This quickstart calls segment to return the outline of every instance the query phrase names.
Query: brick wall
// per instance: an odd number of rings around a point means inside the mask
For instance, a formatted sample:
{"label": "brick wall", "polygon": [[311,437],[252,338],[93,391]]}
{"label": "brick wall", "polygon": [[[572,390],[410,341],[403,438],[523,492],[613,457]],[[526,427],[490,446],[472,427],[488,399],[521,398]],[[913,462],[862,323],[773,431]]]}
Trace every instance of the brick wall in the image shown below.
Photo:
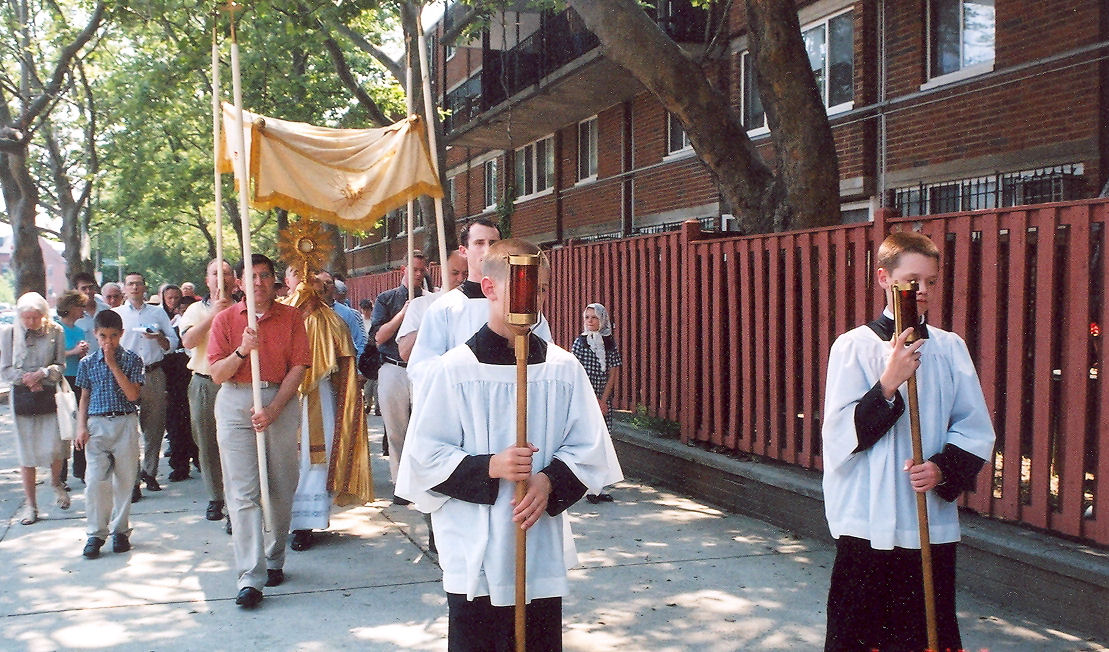
{"label": "brick wall", "polygon": [[[995,72],[933,89],[920,89],[927,80],[927,0],[901,0],[885,3],[886,105],[879,105],[880,26],[878,3],[854,2],[854,107],[831,117],[842,179],[864,182],[852,192],[852,200],[875,190],[881,147],[879,140],[880,116],[886,114],[886,170],[898,184],[911,183],[920,169],[920,179],[959,178],[975,158],[1009,171],[1067,162],[1083,162],[1089,190],[1099,189],[1106,166],[1099,143],[1109,142],[1105,87],[1109,64],[1083,63],[1105,54],[1105,49],[1077,58],[1045,63],[1042,58],[1109,39],[1109,8],[1100,0],[1062,0],[1050,4],[1034,0],[1009,0],[997,4]],[[572,231],[613,222],[621,216],[624,110],[619,104],[598,113],[599,182],[577,186],[577,124],[550,125],[558,135],[557,194],[518,203],[513,220],[514,235],[553,234],[559,227]],[[705,167],[695,158],[667,161],[666,111],[652,94],[644,93],[631,100],[634,213],[635,219],[718,202],[718,193]],[[474,215],[484,210],[482,169],[479,165],[456,177],[456,215]],[[739,109],[741,85],[740,52],[735,52],[715,64],[709,75]],[[480,49],[463,49],[445,66],[449,86],[480,67]],[[726,32],[734,38],[746,37],[746,10],[743,3],[732,3]],[[482,152],[454,147],[448,154],[448,167],[459,165]],[[756,137],[756,147],[771,168],[775,157],[769,136]],[[807,22],[817,16],[814,9],[835,3],[799,1]],[[502,157],[499,174],[502,187],[508,174]]]}

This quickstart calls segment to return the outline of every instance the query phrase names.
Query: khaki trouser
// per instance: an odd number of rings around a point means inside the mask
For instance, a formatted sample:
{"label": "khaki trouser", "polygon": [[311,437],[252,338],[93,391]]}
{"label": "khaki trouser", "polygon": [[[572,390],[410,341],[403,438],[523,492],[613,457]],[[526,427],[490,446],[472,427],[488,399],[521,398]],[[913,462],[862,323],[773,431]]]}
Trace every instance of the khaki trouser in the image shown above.
{"label": "khaki trouser", "polygon": [[385,363],[380,366],[378,381],[378,398],[389,446],[389,464],[391,479],[395,484],[411,412],[411,385],[405,368],[393,364]]}
{"label": "khaki trouser", "polygon": [[194,373],[188,387],[188,397],[193,440],[197,447],[201,473],[210,501],[224,501],[224,492],[222,468],[217,438],[215,414],[215,399],[220,386],[209,378]]}
{"label": "khaki trouser", "polygon": [[129,519],[132,489],[135,483],[139,456],[139,421],[136,413],[116,417],[88,416],[89,439],[85,446],[86,464],[85,478],[86,484],[86,502],[87,534],[105,540],[109,534],[119,534],[130,535]]}
{"label": "khaki trouser", "polygon": [[166,379],[164,370],[159,367],[148,371],[144,375],[144,381],[140,395],[140,407],[139,422],[142,433],[143,450],[141,471],[152,477],[156,477],[165,433],[166,413]]}
{"label": "khaki trouser", "polygon": [[[289,401],[265,434],[272,519],[268,532],[264,532],[261,506],[259,470],[255,433],[250,422],[250,411],[253,406],[251,385],[227,382],[222,385],[216,397],[215,414],[227,509],[231,519],[238,588],[252,587],[261,590],[267,578],[266,569],[282,569],[291,518],[292,500],[298,481],[297,433],[299,429],[301,410],[297,398]],[[262,403],[267,405],[278,391],[277,386],[262,389]]]}

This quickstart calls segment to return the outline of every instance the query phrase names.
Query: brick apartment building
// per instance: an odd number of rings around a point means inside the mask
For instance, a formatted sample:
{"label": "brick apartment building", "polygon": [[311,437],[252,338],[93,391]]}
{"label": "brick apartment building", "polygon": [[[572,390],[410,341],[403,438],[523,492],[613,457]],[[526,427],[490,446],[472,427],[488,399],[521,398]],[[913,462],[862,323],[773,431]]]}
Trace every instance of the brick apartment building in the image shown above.
{"label": "brick apartment building", "polygon": [[[801,29],[831,121],[838,152],[843,220],[868,221],[879,206],[893,206],[907,216],[1095,197],[1109,175],[1109,6],[1102,0],[821,0],[798,3]],[[572,239],[616,238],[672,228],[686,219],[701,219],[706,228],[729,229],[729,210],[675,119],[632,76],[605,57],[597,40],[572,10],[539,12],[520,2],[518,10],[496,15],[479,37],[451,38],[470,9],[454,2],[432,31],[434,89],[440,105],[451,112],[445,123],[448,193],[458,222],[480,215],[507,218],[510,234],[553,247]],[[721,23],[727,44],[725,56],[705,64],[711,78],[730,98],[764,157],[773,156],[749,54],[744,3],[735,1],[726,17],[691,7],[688,0],[656,0],[652,14],[659,26],[691,53],[700,52]],[[347,240],[350,272],[355,275],[394,267],[403,258],[402,217],[394,214],[372,235]],[[506,211],[505,197],[516,199]]]}

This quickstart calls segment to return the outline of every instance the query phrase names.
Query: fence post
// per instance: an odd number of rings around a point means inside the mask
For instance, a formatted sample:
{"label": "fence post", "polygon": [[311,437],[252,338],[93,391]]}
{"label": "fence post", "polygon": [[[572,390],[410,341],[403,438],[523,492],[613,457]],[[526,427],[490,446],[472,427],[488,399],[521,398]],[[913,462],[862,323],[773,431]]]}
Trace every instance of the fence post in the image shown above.
{"label": "fence post", "polygon": [[[869,279],[875,273],[874,262],[879,247],[887,235],[889,230],[887,219],[900,217],[900,212],[895,208],[887,206],[881,206],[874,211],[871,235],[872,246],[869,261],[869,268],[865,270]],[[883,310],[885,303],[885,297],[884,290],[875,282],[870,282],[871,302],[871,315],[876,315]]]}
{"label": "fence post", "polygon": [[680,348],[674,360],[668,362],[671,367],[670,373],[681,374],[686,380],[679,383],[681,398],[678,406],[681,429],[681,442],[686,443],[697,438],[698,421],[696,411],[699,404],[701,367],[707,361],[702,358],[704,347],[698,347],[698,338],[701,328],[693,325],[711,324],[701,314],[699,269],[693,246],[697,241],[705,239],[699,220],[691,219],[683,222],[680,229],[681,265],[681,318]]}

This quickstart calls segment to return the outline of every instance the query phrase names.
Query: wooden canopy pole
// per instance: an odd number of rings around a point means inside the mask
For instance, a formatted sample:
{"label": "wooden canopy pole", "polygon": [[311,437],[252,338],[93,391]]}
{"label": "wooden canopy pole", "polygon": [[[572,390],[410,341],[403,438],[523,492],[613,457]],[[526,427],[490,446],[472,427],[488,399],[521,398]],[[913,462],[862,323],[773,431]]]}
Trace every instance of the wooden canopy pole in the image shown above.
{"label": "wooden canopy pole", "polygon": [[220,63],[218,39],[218,13],[213,12],[212,52],[212,80],[213,142],[215,219],[216,229],[216,255],[218,286],[217,299],[222,299],[224,294],[223,247],[222,188],[222,176],[219,170],[219,162],[222,115],[220,92]]}
{"label": "wooden canopy pole", "polygon": [[[926,493],[917,492],[916,496],[926,622],[929,649],[935,651],[939,650],[934,586]],[[916,302],[916,295],[919,286],[915,280],[904,284],[895,283],[892,287],[892,305],[895,321],[895,340],[909,324],[915,329],[908,339],[909,344],[920,338],[916,332],[919,324],[919,319]],[[915,371],[908,379],[908,404],[914,465],[920,465],[923,460],[922,439],[916,377]]]}
{"label": "wooden canopy pole", "polygon": [[[249,172],[246,161],[242,96],[238,46],[234,12],[243,7],[229,0],[227,9],[231,15],[231,60],[236,129],[232,137],[238,156],[235,161],[238,174],[239,211],[242,229],[243,273],[242,285],[245,295],[249,328],[256,330],[258,322],[254,302],[254,287],[252,273],[249,210]],[[267,451],[264,431],[256,431],[256,445],[258,460],[261,504],[264,530],[268,532],[273,525],[269,488]],[[260,360],[257,350],[251,350],[250,357],[254,413],[260,413],[263,408],[261,393]]]}
{"label": "wooden canopy pole", "polygon": [[[422,24],[421,12],[417,12],[416,17],[419,56],[421,64],[421,75],[424,104],[425,123],[428,137],[432,167],[437,181],[441,182],[438,158],[435,106],[432,101],[429,69],[426,42]],[[446,249],[443,197],[434,198],[440,269],[445,278],[447,271],[447,260],[449,253]],[[408,86],[411,88],[411,79]]]}
{"label": "wooden canopy pole", "polygon": [[[405,271],[406,280],[405,282],[408,287],[408,296],[410,301],[415,298],[415,289],[412,276],[412,267],[414,260],[414,199],[409,199],[407,203],[406,221],[407,251]],[[406,63],[408,63],[406,74],[406,107],[408,116],[413,115],[414,103],[412,86],[413,80],[413,72],[411,64],[411,37],[406,39],[407,54]]]}

